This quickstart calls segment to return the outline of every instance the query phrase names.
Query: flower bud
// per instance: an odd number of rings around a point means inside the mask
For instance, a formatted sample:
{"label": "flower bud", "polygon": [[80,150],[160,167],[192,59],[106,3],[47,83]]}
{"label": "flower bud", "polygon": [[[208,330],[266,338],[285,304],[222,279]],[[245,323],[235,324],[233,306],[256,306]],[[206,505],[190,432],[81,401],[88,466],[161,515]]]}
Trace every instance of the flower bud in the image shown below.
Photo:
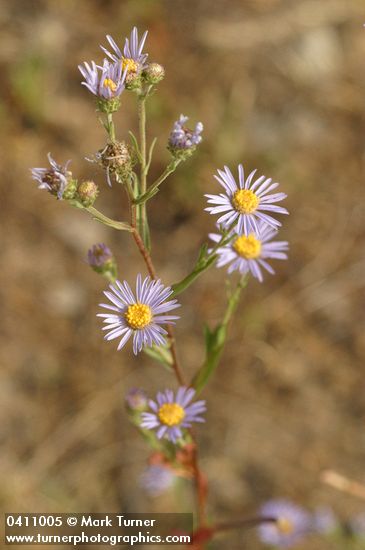
{"label": "flower bud", "polygon": [[93,205],[98,195],[99,191],[97,184],[92,181],[84,181],[79,184],[77,188],[76,199],[80,201],[83,206],[88,207]]}
{"label": "flower bud", "polygon": [[87,262],[94,271],[103,275],[104,275],[111,281],[115,280],[117,274],[116,271],[116,264],[115,259],[110,249],[103,243],[93,245],[88,251],[87,256]]}
{"label": "flower bud", "polygon": [[168,148],[171,153],[176,159],[185,160],[190,157],[195,150],[197,146],[202,140],[201,134],[203,130],[203,125],[200,121],[196,125],[195,130],[191,130],[185,126],[185,124],[189,118],[181,114],[180,117],[175,123],[172,131],[169,137]]}
{"label": "flower bud", "polygon": [[164,77],[165,75],[165,71],[163,66],[157,63],[154,62],[147,65],[142,74],[143,77],[147,84],[156,84],[160,82]]}
{"label": "flower bud", "polygon": [[133,412],[141,412],[147,409],[148,401],[146,393],[140,388],[133,388],[129,390],[125,397],[126,406],[129,411]]}
{"label": "flower bud", "polygon": [[141,90],[141,83],[142,85],[141,75],[138,73],[133,71],[129,71],[126,75],[125,80],[125,88],[130,91],[137,91],[137,92]]}

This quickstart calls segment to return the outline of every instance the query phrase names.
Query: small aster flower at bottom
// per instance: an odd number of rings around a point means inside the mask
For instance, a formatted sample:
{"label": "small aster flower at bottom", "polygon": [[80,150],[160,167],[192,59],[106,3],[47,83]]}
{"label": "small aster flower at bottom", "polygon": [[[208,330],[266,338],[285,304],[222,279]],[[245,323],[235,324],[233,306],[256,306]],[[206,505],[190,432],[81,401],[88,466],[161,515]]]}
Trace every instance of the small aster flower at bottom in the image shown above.
{"label": "small aster flower at bottom", "polygon": [[205,421],[200,415],[206,411],[205,401],[202,400],[191,403],[196,393],[194,389],[182,386],[176,391],[176,396],[172,390],[166,390],[157,394],[156,401],[149,400],[149,406],[152,412],[144,412],[141,416],[142,420],[141,427],[146,429],[157,430],[156,434],[159,439],[165,438],[175,443],[183,437],[183,428],[190,428],[192,423]]}
{"label": "small aster flower at bottom", "polygon": [[170,488],[173,484],[176,478],[172,470],[166,467],[159,465],[149,465],[142,474],[140,478],[140,485],[150,496],[154,497],[158,496],[163,493]]}
{"label": "small aster flower at bottom", "polygon": [[176,154],[180,151],[194,150],[197,145],[203,140],[201,134],[203,130],[203,125],[200,121],[195,125],[195,130],[191,130],[186,127],[186,122],[188,121],[188,117],[180,114],[180,118],[175,122],[168,141],[168,147],[172,154]]}
{"label": "small aster flower at bottom", "polygon": [[109,247],[103,243],[95,244],[88,250],[87,257],[87,263],[97,272],[101,273],[107,269],[114,267],[115,261],[113,254]]}
{"label": "small aster flower at bottom", "polygon": [[206,194],[209,204],[214,205],[204,209],[212,214],[221,214],[216,223],[225,227],[231,226],[236,220],[237,226],[237,232],[248,235],[253,231],[257,231],[257,221],[260,220],[275,228],[279,227],[281,223],[270,215],[272,214],[289,214],[286,209],[275,204],[286,198],[286,194],[281,192],[272,194],[267,194],[278,187],[279,183],[273,183],[271,178],[267,178],[262,176],[253,181],[256,171],[254,169],[245,180],[243,165],[240,164],[238,168],[239,183],[238,185],[232,173],[226,165],[223,170],[218,170],[218,175],[214,176],[224,189],[225,193],[221,193],[217,195]]}
{"label": "small aster flower at bottom", "polygon": [[[243,275],[249,272],[262,283],[263,279],[262,268],[272,274],[276,273],[266,259],[272,259],[287,260],[288,241],[273,241],[272,239],[277,235],[277,231],[266,224],[261,222],[257,225],[258,230],[247,235],[234,232],[232,234],[233,238],[227,244],[222,247],[218,248],[216,252],[218,256],[217,267],[228,265],[228,273],[230,274],[237,270]],[[222,238],[222,234],[210,234],[209,236],[214,243],[219,243]]]}
{"label": "small aster flower at bottom", "polygon": [[101,313],[97,315],[103,318],[106,326],[102,329],[108,331],[104,339],[109,340],[121,337],[117,350],[120,350],[133,335],[133,350],[136,355],[145,346],[164,345],[167,332],[161,325],[172,324],[180,317],[166,314],[170,311],[180,306],[175,299],[166,301],[174,291],[169,287],[164,287],[160,280],[154,280],[147,276],[143,281],[140,273],[137,277],[135,295],[127,282],[115,281],[104,294],[110,300],[111,304],[99,304],[104,308],[109,309],[110,313]]}
{"label": "small aster flower at bottom", "polygon": [[290,548],[311,532],[311,521],[310,514],[300,507],[284,499],[275,500],[268,501],[260,508],[260,514],[264,517],[269,517],[276,518],[276,523],[271,522],[263,523],[258,527],[259,537],[261,541],[269,545],[276,546],[282,548]]}
{"label": "small aster flower at bottom", "polygon": [[57,163],[52,157],[50,153],[48,153],[48,160],[50,164],[49,168],[31,168],[32,179],[36,180],[39,184],[38,189],[45,189],[60,200],[64,198],[72,198],[76,190],[76,182],[72,178],[72,173],[68,171],[68,167],[70,160],[63,166]]}

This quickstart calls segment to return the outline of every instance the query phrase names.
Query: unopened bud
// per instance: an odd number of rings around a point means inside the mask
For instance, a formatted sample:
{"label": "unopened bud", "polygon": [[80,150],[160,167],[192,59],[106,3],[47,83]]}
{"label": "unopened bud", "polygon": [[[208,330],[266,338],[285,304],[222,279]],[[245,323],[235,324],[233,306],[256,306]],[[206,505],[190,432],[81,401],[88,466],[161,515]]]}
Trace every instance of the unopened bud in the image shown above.
{"label": "unopened bud", "polygon": [[79,184],[77,188],[76,199],[80,201],[83,206],[88,207],[93,205],[98,195],[99,191],[97,184],[92,181],[84,181]]}
{"label": "unopened bud", "polygon": [[142,75],[145,81],[149,84],[156,84],[160,82],[164,77],[165,75],[165,71],[163,66],[157,63],[153,62],[153,63],[148,64],[146,68],[144,70]]}

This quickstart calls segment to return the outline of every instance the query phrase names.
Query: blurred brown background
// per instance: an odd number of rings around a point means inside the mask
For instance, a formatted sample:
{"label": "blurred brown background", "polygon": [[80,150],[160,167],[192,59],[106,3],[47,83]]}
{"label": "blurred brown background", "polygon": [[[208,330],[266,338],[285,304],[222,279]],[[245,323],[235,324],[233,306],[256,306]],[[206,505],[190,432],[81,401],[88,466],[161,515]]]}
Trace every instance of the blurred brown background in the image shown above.
{"label": "blurred brown background", "polygon": [[[223,361],[205,396],[208,402],[207,424],[199,429],[202,466],[210,480],[210,513],[221,520],[253,513],[266,498],[286,497],[311,508],[328,504],[344,519],[365,509],[365,503],[320,484],[320,471],[330,467],[365,483],[364,278],[365,258],[364,203],[365,7],[361,0],[120,0],[1,0],[0,4],[1,256],[1,413],[0,498],[3,511],[55,512],[156,511],[177,508],[173,494],[148,499],[136,481],[147,463],[148,450],[128,421],[122,405],[127,388],[138,385],[152,391],[175,383],[168,373],[144,356],[132,357],[130,346],[118,354],[115,343],[104,343],[96,312],[105,284],[84,262],[86,251],[95,242],[104,241],[116,252],[121,277],[131,280],[144,267],[127,235],[111,231],[41,191],[30,178],[29,167],[45,165],[48,150],[60,163],[72,157],[72,172],[79,178],[93,177],[103,189],[97,207],[110,216],[121,219],[128,211],[118,186],[107,188],[101,170],[83,160],[104,145],[104,133],[96,119],[93,99],[81,85],[77,64],[88,59],[102,60],[99,45],[110,32],[120,45],[134,24],[149,31],[147,46],[151,58],[165,65],[166,77],[148,106],[149,138],[159,136],[151,177],[159,175],[169,157],[165,145],[172,123],[181,112],[205,123],[204,141],[197,154],[182,166],[152,203],[151,214],[154,259],[165,284],[176,282],[187,273],[215,220],[205,212],[204,193],[219,191],[212,174],[226,163],[234,169],[238,162],[275,178],[289,195],[290,218],[285,218],[282,236],[290,241],[290,261],[276,263],[277,275],[249,285],[230,333]],[[177,327],[179,354],[187,372],[192,374],[203,360],[202,322],[217,323],[224,306],[224,270],[213,269],[182,297],[182,318]],[[136,126],[134,96],[125,93],[116,121],[120,139]],[[214,546],[257,550],[262,548],[254,532],[232,534]],[[304,547],[319,550],[332,547],[315,537]]]}

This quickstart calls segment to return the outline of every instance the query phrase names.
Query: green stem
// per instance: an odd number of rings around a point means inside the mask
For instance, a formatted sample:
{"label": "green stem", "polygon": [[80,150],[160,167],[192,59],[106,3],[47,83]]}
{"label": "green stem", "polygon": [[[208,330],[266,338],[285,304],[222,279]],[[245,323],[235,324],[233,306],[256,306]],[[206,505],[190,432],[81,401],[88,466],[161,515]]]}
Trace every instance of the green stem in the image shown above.
{"label": "green stem", "polygon": [[[138,99],[139,134],[140,140],[139,150],[140,152],[140,179],[139,192],[141,195],[145,194],[147,189],[146,172],[146,95],[140,95]],[[140,204],[137,209],[137,224],[140,235],[141,235],[145,245],[149,248],[147,225],[146,207],[145,204]]]}
{"label": "green stem", "polygon": [[234,238],[234,234],[230,234],[231,228],[230,226],[228,229],[223,232],[221,241],[215,244],[208,254],[207,249],[207,245],[204,245],[197,262],[193,269],[191,273],[189,274],[179,282],[172,285],[172,288],[174,292],[173,296],[176,296],[188,288],[197,278],[214,264],[217,257],[216,253],[219,248],[225,246]]}
{"label": "green stem", "polygon": [[166,180],[169,175],[175,171],[181,160],[175,160],[167,166],[162,174],[158,177],[156,181],[151,184],[146,192],[135,199],[135,204],[141,204],[145,203],[157,193],[161,184]]}
{"label": "green stem", "polygon": [[248,279],[248,274],[242,276],[234,292],[229,296],[227,305],[222,322],[217,325],[212,331],[208,328],[206,328],[206,358],[203,364],[191,382],[191,386],[195,389],[198,395],[206,385],[209,379],[215,371],[219,364],[221,356],[223,352],[227,336],[227,329],[230,321],[238,306],[242,290],[247,285]]}
{"label": "green stem", "polygon": [[112,113],[108,113],[107,116],[107,120],[106,129],[108,134],[111,141],[115,141],[115,130]]}

